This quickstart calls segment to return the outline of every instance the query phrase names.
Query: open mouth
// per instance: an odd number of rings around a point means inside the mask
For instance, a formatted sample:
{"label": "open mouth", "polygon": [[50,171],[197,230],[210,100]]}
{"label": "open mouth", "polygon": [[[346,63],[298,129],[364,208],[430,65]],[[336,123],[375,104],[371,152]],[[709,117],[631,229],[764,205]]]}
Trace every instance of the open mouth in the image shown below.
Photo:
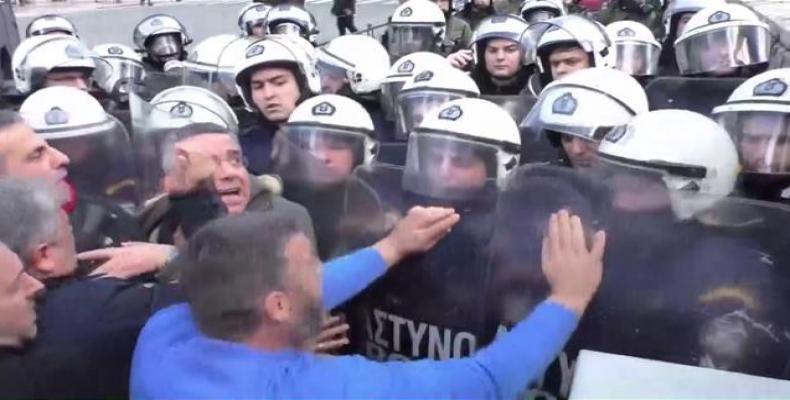
{"label": "open mouth", "polygon": [[241,194],[241,189],[239,188],[228,188],[230,189],[225,189],[217,190],[217,192],[220,196],[224,197],[229,196],[240,196]]}

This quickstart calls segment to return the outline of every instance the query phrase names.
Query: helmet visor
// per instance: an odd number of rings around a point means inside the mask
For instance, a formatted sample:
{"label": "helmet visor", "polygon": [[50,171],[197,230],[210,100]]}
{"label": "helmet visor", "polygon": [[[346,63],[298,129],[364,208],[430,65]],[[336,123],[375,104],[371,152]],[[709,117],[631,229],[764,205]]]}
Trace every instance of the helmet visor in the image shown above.
{"label": "helmet visor", "polygon": [[411,133],[423,120],[425,115],[438,108],[447,102],[464,97],[462,95],[455,93],[421,90],[417,91],[401,93],[398,97],[398,111],[400,132],[407,134]]}
{"label": "helmet visor", "polygon": [[272,34],[290,35],[297,36],[302,36],[302,28],[297,24],[290,22],[282,22],[277,24],[272,27]]}
{"label": "helmet visor", "polygon": [[151,56],[161,61],[167,61],[177,59],[180,57],[183,49],[179,34],[167,34],[165,35],[160,35],[152,38],[147,48],[148,51]]}
{"label": "helmet visor", "polygon": [[675,49],[678,66],[681,74],[688,75],[715,72],[727,72],[736,68],[768,62],[770,50],[770,39],[768,30],[761,26],[731,26],[725,28],[698,34],[676,42]]}
{"label": "helmet visor", "polygon": [[790,174],[790,117],[785,113],[776,112],[752,111],[745,112],[728,112],[717,115],[717,120],[730,134],[738,150],[742,171],[749,173],[776,174]]}
{"label": "helmet visor", "polygon": [[433,50],[436,44],[436,39],[432,25],[390,25],[388,28],[388,50],[391,56],[396,59],[412,53],[423,51],[429,51]]}
{"label": "helmet visor", "polygon": [[658,67],[659,57],[661,48],[652,44],[635,42],[616,43],[616,68],[632,76],[654,76],[658,74]]}
{"label": "helmet visor", "polygon": [[546,9],[531,9],[533,10],[528,10],[523,13],[523,17],[529,24],[545,21],[557,17],[558,13],[554,11]]}
{"label": "helmet visor", "polygon": [[405,81],[392,81],[382,83],[381,100],[382,107],[388,120],[392,121],[396,120],[397,115],[396,106],[397,97],[405,83]]}
{"label": "helmet visor", "polygon": [[496,184],[498,155],[499,149],[495,146],[463,139],[449,135],[419,132],[409,136],[406,165],[403,178],[403,187],[408,191],[433,198],[463,200],[479,196],[485,187]]}
{"label": "helmet visor", "polygon": [[310,125],[285,125],[284,130],[284,135],[287,140],[287,144],[277,152],[276,160],[277,170],[286,182],[295,182],[313,185],[321,185],[339,183],[349,178],[355,167],[364,163],[366,138],[364,133],[345,129]]}

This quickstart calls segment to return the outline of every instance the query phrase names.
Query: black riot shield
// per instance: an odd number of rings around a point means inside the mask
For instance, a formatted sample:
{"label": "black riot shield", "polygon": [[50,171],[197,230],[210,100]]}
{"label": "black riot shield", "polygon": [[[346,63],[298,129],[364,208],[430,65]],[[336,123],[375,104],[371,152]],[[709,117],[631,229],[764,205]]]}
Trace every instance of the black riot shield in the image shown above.
{"label": "black riot shield", "polygon": [[[641,181],[619,177],[585,176],[551,167],[521,167],[509,180],[500,198],[492,247],[492,269],[490,312],[508,327],[522,318],[549,292],[540,268],[540,242],[550,213],[565,208],[580,216],[591,234],[599,228],[608,231],[603,280],[598,292],[564,351],[548,371],[536,390],[567,398],[572,376],[572,367],[580,349],[693,366],[712,368],[774,378],[787,379],[790,352],[787,314],[784,309],[790,294],[788,278],[790,238],[783,232],[790,220],[790,207],[734,198],[689,198],[689,193],[661,196],[662,181],[646,174]],[[699,210],[693,218],[680,220],[672,210],[679,207],[678,201],[692,202]]]}
{"label": "black riot shield", "polygon": [[[398,265],[356,297],[340,308],[351,325],[351,352],[364,355],[374,360],[447,359],[467,356],[489,343],[496,330],[496,323],[487,318],[484,292],[488,278],[487,262],[487,245],[491,236],[493,211],[496,193],[492,192],[488,198],[465,203],[457,202],[453,204],[420,196],[401,190],[402,171],[396,167],[380,165],[355,171],[355,178],[374,190],[380,202],[380,215],[374,230],[367,225],[358,225],[351,235],[352,248],[371,244],[385,235],[389,229],[414,206],[442,205],[453,206],[461,215],[461,220],[443,240],[427,253],[409,258]],[[361,221],[369,217],[357,214],[357,207],[351,204],[345,208],[349,213],[347,220]]]}
{"label": "black riot shield", "polygon": [[731,94],[746,79],[738,78],[698,78],[676,77],[662,77],[652,80],[646,87],[650,110],[673,109],[683,109],[707,115],[711,114],[713,108],[725,103]]}

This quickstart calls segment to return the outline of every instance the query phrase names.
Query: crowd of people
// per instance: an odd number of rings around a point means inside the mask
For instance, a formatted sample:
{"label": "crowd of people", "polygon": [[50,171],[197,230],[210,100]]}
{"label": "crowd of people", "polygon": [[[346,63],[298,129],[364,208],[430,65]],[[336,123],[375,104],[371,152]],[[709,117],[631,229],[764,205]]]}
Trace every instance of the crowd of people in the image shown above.
{"label": "crowd of people", "polygon": [[790,244],[785,230],[790,219],[790,68],[769,68],[772,41],[768,26],[749,8],[719,0],[617,1],[604,11],[556,0],[524,0],[512,14],[498,9],[491,0],[405,0],[395,9],[381,38],[356,33],[354,1],[334,2],[340,36],[318,46],[315,17],[300,4],[251,2],[240,10],[237,29],[193,43],[187,27],[171,14],[149,14],[133,29],[133,44],[108,43],[89,48],[67,17],[47,14],[31,22],[13,56],[14,83],[0,103],[0,398],[445,398],[569,397],[574,361],[582,349],[781,379],[790,379],[790,324],[783,307],[790,298]]}

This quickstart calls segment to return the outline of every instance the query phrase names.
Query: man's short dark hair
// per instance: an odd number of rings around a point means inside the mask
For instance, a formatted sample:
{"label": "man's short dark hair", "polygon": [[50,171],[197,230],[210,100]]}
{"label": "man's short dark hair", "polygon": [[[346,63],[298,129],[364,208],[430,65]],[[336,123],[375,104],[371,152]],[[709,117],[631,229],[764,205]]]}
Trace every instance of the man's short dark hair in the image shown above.
{"label": "man's short dark hair", "polygon": [[183,271],[183,283],[185,292],[198,326],[205,335],[223,340],[240,341],[253,333],[263,320],[258,300],[275,290],[282,290],[288,261],[284,252],[289,239],[300,233],[308,237],[295,220],[274,210],[264,213],[250,212],[213,221],[202,228],[191,238],[186,248],[175,261],[177,268]]}

